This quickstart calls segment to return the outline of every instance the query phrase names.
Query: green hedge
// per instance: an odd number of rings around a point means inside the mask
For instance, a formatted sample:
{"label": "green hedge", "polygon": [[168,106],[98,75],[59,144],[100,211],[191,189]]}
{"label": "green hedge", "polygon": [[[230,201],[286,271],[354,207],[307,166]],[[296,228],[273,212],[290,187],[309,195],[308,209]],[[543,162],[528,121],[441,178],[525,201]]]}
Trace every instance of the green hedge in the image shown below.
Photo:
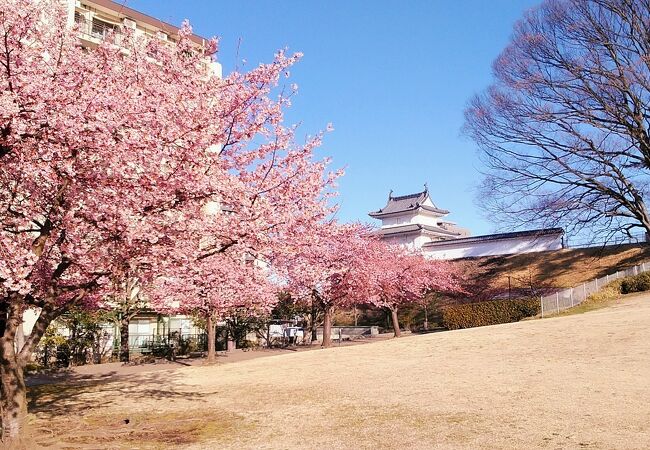
{"label": "green hedge", "polygon": [[467,328],[519,321],[524,318],[537,315],[540,311],[540,300],[535,298],[528,299],[504,300],[488,301],[444,307],[442,317],[443,326],[451,330],[456,329]]}
{"label": "green hedge", "polygon": [[626,294],[635,292],[639,292],[646,291],[650,290],[650,272],[645,272],[638,275],[624,278],[621,283],[621,293]]}

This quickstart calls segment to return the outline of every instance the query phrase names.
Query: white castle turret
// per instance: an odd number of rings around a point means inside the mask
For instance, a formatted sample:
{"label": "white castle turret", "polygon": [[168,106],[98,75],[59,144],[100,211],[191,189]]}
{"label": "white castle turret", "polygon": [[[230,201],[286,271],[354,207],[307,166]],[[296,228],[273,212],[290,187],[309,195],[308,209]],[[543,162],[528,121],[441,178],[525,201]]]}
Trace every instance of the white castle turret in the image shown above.
{"label": "white castle turret", "polygon": [[564,231],[560,228],[552,228],[509,232],[477,236],[470,236],[468,230],[444,219],[450,212],[437,207],[430,198],[426,184],[423,192],[401,196],[393,196],[391,190],[385,207],[377,211],[369,213],[370,217],[381,220],[382,224],[378,234],[389,243],[403,245],[415,250],[420,250],[425,257],[439,259],[450,259],[525,253],[561,249],[564,245]]}
{"label": "white castle turret", "polygon": [[404,245],[417,249],[426,243],[461,238],[469,235],[468,230],[459,227],[454,223],[444,219],[450,212],[437,207],[430,198],[426,183],[424,191],[402,196],[393,196],[392,190],[389,194],[387,204],[380,210],[369,213],[370,217],[381,220],[383,225],[379,231],[382,238],[392,243]]}

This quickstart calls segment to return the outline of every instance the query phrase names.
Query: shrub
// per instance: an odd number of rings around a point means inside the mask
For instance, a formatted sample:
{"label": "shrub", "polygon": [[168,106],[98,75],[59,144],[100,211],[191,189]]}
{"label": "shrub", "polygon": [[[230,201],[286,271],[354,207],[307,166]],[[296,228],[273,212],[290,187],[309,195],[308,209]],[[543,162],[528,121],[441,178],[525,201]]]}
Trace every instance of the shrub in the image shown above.
{"label": "shrub", "polygon": [[451,330],[455,329],[466,328],[498,324],[518,321],[526,317],[537,315],[540,310],[540,301],[536,298],[528,299],[504,300],[486,301],[467,304],[448,306],[443,309],[442,316],[443,326]]}
{"label": "shrub", "polygon": [[626,279],[619,279],[609,283],[599,291],[589,295],[585,302],[589,302],[600,303],[607,302],[619,298],[622,292],[622,285]]}
{"label": "shrub", "polygon": [[650,290],[650,272],[645,272],[638,275],[630,277],[624,278],[621,284],[621,292],[624,294],[646,291]]}

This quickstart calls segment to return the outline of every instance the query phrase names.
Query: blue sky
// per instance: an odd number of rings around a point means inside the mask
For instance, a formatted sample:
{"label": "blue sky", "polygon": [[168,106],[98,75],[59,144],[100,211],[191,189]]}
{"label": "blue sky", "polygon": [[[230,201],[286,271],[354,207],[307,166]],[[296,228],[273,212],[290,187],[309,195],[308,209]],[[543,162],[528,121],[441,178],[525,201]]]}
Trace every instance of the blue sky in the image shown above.
{"label": "blue sky", "polygon": [[270,61],[277,49],[285,47],[306,54],[294,69],[288,83],[297,82],[300,90],[287,114],[288,123],[300,122],[304,136],[323,129],[330,121],[336,130],[327,135],[319,154],[333,157],[335,167],[346,167],[346,174],[340,183],[340,220],[372,221],[366,213],[383,207],[390,189],[397,195],[417,192],[427,181],[434,203],[451,211],[450,219],[478,234],[493,232],[495,226],[481,212],[475,191],[480,175],[480,165],[474,144],[461,134],[464,107],[471,96],[490,85],[492,62],[508,42],[514,22],[528,9],[536,5],[539,0],[391,1],[329,0],[237,1],[195,0],[173,1],[147,0],[126,0],[126,5],[177,26],[185,18],[190,20],[196,33],[206,37],[218,35],[221,39],[219,58],[226,74],[245,58],[247,67]]}

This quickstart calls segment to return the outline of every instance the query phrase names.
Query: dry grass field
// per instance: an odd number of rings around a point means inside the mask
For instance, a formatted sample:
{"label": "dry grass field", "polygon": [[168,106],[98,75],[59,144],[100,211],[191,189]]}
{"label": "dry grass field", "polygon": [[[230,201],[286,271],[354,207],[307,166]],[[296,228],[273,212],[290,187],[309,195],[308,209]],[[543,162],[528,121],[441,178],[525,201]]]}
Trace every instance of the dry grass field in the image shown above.
{"label": "dry grass field", "polygon": [[371,344],[286,354],[228,364],[143,373],[76,384],[40,386],[31,390],[32,424],[35,442],[50,448],[248,448],[289,449],[293,448],[418,449],[443,448],[585,448],[589,449],[650,448],[650,295],[637,295],[604,309],[577,315],[403,338]]}
{"label": "dry grass field", "polygon": [[566,288],[601,277],[620,269],[650,261],[650,244],[632,244],[615,246],[586,248],[582,249],[566,249],[543,252],[527,253],[511,255],[470,259],[468,263],[477,265],[476,278],[488,287],[504,290],[508,289],[508,276],[513,289],[528,288],[531,284],[536,287],[545,287]]}

